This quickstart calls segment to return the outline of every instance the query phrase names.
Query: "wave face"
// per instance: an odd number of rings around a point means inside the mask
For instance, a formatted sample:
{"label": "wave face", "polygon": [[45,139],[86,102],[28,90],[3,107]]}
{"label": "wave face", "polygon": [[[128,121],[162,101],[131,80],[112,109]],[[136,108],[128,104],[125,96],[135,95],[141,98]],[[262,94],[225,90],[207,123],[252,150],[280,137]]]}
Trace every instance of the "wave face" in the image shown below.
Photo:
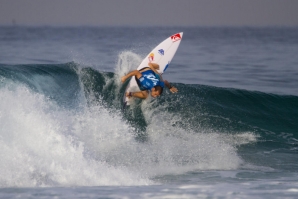
{"label": "wave face", "polygon": [[[10,65],[0,64],[0,124],[1,128],[0,135],[0,187],[66,186],[137,185],[155,184],[158,177],[170,174],[179,174],[199,170],[226,170],[246,168],[255,169],[276,169],[297,170],[298,168],[293,159],[298,149],[298,96],[277,95],[251,91],[191,84],[172,83],[180,90],[178,94],[170,94],[167,90],[159,99],[136,100],[125,112],[121,111],[123,94],[126,84],[120,85],[119,77],[136,66],[141,58],[132,52],[122,52],[119,57],[115,72],[102,72],[73,62],[64,64]],[[282,161],[288,162],[285,166],[279,166]]]}

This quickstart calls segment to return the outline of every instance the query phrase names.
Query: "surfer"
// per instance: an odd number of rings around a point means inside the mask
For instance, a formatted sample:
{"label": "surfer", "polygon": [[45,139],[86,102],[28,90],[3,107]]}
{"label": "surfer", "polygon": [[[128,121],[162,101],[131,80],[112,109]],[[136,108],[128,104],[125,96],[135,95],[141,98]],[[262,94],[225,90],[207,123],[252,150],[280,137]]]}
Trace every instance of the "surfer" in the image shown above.
{"label": "surfer", "polygon": [[178,91],[178,89],[173,86],[166,80],[162,80],[162,75],[158,73],[159,65],[155,63],[150,63],[149,61],[148,66],[150,67],[146,67],[140,70],[134,70],[130,72],[126,75],[121,78],[121,82],[123,83],[129,78],[133,76],[135,76],[139,87],[141,91],[135,92],[127,92],[126,95],[128,97],[135,97],[143,99],[146,99],[148,96],[150,90],[151,92],[151,96],[155,98],[161,95],[163,91],[164,86],[165,86],[173,93],[179,92]]}

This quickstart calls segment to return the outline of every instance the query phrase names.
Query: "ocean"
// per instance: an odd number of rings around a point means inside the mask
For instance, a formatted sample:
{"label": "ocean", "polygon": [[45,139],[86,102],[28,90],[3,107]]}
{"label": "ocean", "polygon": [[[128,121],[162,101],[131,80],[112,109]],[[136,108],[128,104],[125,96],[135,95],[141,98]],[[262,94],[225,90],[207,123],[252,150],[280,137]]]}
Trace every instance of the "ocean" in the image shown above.
{"label": "ocean", "polygon": [[[146,198],[298,198],[298,28],[283,27],[37,27],[1,26],[0,32],[0,198]],[[121,84],[120,77],[137,67],[145,56],[160,42],[176,32],[184,32],[180,46],[167,71],[163,76],[180,90],[176,95],[165,89],[164,94],[156,99],[136,100],[126,111],[122,111],[122,98],[127,83]]]}

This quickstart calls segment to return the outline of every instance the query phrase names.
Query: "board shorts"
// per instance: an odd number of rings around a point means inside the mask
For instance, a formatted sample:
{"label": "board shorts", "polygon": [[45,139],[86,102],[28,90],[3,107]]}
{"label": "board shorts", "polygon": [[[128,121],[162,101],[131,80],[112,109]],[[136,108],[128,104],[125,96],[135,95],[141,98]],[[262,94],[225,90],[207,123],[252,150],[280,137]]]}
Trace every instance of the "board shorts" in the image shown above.
{"label": "board shorts", "polygon": [[155,74],[152,70],[147,70],[143,72],[141,72],[142,76],[138,79],[136,77],[136,80],[140,89],[140,90],[144,91],[145,90],[151,90],[153,87],[158,86],[164,87],[164,82],[160,81],[160,80],[159,76]]}

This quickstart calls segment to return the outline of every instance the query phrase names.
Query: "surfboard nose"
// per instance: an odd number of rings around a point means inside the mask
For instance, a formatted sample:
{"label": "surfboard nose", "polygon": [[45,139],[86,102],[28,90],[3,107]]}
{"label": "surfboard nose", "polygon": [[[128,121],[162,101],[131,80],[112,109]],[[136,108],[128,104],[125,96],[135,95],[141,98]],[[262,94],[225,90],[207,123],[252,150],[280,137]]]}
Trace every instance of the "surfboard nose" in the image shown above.
{"label": "surfboard nose", "polygon": [[178,41],[182,39],[183,32],[179,32],[181,33],[177,33],[173,35],[170,37],[173,42],[174,42]]}

